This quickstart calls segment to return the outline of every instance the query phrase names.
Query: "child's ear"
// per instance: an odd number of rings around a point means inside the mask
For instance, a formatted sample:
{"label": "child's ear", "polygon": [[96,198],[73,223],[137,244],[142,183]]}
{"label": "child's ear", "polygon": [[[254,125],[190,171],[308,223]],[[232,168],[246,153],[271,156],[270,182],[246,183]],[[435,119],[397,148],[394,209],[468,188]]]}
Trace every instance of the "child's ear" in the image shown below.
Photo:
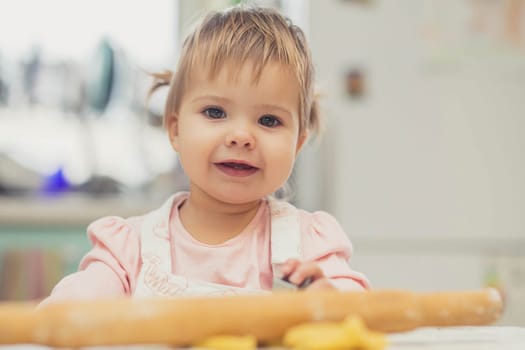
{"label": "child's ear", "polygon": [[174,150],[177,151],[179,150],[178,121],[178,116],[175,114],[169,116],[166,120],[166,128],[168,132],[170,142]]}
{"label": "child's ear", "polygon": [[303,132],[299,135],[296,149],[296,155],[298,154],[306,142],[306,141],[308,138],[308,132]]}

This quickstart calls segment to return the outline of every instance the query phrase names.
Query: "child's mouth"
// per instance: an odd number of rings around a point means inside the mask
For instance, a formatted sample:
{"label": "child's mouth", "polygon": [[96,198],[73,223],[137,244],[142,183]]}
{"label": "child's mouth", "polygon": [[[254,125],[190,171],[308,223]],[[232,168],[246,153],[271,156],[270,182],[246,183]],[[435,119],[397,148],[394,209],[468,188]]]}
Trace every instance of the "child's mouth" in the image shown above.
{"label": "child's mouth", "polygon": [[219,170],[230,176],[239,177],[244,177],[249,176],[253,174],[259,170],[258,168],[246,163],[236,162],[220,162],[215,164]]}

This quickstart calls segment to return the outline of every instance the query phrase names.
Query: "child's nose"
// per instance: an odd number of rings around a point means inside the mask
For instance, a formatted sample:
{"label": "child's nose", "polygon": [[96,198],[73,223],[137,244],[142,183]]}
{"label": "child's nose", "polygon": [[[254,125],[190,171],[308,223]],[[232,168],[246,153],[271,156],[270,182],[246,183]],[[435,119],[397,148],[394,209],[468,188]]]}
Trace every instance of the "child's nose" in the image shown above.
{"label": "child's nose", "polygon": [[231,131],[227,136],[225,141],[227,147],[241,147],[249,149],[253,149],[255,146],[255,139],[250,131],[245,128],[238,128]]}

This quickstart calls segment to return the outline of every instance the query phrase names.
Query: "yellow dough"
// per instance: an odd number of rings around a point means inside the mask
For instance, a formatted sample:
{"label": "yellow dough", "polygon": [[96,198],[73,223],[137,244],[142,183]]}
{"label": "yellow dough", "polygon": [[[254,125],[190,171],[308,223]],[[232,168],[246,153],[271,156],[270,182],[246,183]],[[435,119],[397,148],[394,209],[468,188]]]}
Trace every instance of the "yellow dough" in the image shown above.
{"label": "yellow dough", "polygon": [[257,347],[257,342],[254,336],[215,336],[214,337],[210,337],[194,345],[197,348],[219,350],[255,350]]}
{"label": "yellow dough", "polygon": [[385,348],[387,344],[385,337],[382,333],[369,331],[358,316],[350,316],[342,322],[327,322],[309,323],[300,325],[293,327],[287,331],[284,337],[284,345],[293,349],[302,350],[346,350],[350,349],[371,350],[379,350]]}

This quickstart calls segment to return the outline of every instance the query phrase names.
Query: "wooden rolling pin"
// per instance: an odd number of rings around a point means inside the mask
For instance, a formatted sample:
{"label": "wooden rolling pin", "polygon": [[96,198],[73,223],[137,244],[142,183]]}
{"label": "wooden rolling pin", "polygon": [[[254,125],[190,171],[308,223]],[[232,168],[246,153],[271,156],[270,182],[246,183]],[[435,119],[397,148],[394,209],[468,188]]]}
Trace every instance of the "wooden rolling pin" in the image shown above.
{"label": "wooden rolling pin", "polygon": [[502,303],[500,295],[495,289],[432,293],[416,293],[405,291],[383,290],[364,292],[284,292],[267,295],[185,298],[127,299],[64,302],[49,305],[30,312],[32,305],[22,304],[0,305],[0,343],[33,343],[59,347],[75,347],[102,345],[150,344],[167,344],[175,346],[189,345],[213,335],[252,335],[262,342],[279,340],[290,327],[301,323],[317,321],[339,321],[352,314],[358,314],[370,329],[386,332],[404,331],[423,326],[483,325],[495,321],[502,312]]}

